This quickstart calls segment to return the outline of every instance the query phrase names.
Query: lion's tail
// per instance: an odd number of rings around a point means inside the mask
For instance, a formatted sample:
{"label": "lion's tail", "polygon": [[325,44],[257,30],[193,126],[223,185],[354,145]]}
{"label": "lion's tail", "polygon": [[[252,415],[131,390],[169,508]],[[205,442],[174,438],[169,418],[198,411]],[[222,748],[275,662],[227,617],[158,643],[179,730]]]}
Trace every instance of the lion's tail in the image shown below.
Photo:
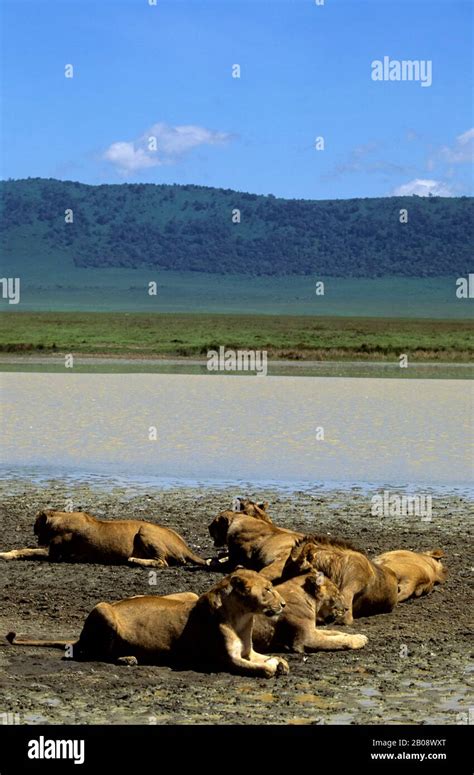
{"label": "lion's tail", "polygon": [[10,632],[6,635],[6,639],[13,645],[46,647],[62,649],[70,645],[74,645],[77,641],[67,640],[48,640],[18,639],[15,632]]}
{"label": "lion's tail", "polygon": [[187,562],[190,562],[196,565],[202,566],[206,566],[208,565],[207,560],[201,557],[190,550],[188,550],[188,554],[186,558]]}

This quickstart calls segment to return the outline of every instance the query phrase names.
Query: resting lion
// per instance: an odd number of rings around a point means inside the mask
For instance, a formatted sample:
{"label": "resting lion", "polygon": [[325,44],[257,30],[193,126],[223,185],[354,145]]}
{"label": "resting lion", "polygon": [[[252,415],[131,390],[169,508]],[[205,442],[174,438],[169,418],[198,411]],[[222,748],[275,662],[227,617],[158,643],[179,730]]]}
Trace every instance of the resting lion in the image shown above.
{"label": "resting lion", "polygon": [[375,564],[363,553],[353,548],[346,542],[329,543],[322,537],[306,536],[295,545],[283,570],[283,578],[290,578],[313,569],[321,572],[335,583],[340,590],[346,611],[343,620],[344,624],[352,624],[354,616],[358,617],[390,612],[398,601],[398,583],[396,575],[390,568]]}
{"label": "resting lion", "polygon": [[15,550],[0,553],[1,560],[45,558],[55,561],[84,562],[110,564],[128,563],[157,567],[165,567],[169,565],[191,563],[198,565],[207,565],[206,560],[196,555],[176,532],[170,529],[140,520],[100,520],[85,512],[63,512],[51,510],[45,510],[38,513],[34,526],[34,530],[40,548]]}
{"label": "resting lion", "polygon": [[342,596],[336,585],[319,572],[310,571],[301,575],[275,586],[276,590],[286,602],[286,607],[281,616],[276,619],[269,619],[259,614],[255,616],[253,632],[253,641],[256,648],[262,651],[291,651],[300,653],[323,650],[359,649],[367,643],[367,637],[360,634],[346,634],[334,630],[317,628],[315,623],[323,623],[331,619],[337,621],[343,617],[346,612],[344,606]]}
{"label": "resting lion", "polygon": [[398,602],[401,602],[413,596],[418,597],[431,592],[435,584],[445,582],[448,572],[440,560],[445,555],[441,549],[419,553],[406,550],[395,550],[384,553],[375,558],[374,563],[384,568],[388,568],[394,572],[398,581]]}
{"label": "resting lion", "polygon": [[216,548],[228,545],[228,555],[224,567],[229,571],[240,565],[263,573],[269,580],[274,581],[280,578],[285,563],[293,547],[298,540],[303,538],[303,534],[278,527],[260,516],[251,516],[233,511],[223,511],[212,521],[208,528]]}
{"label": "resting lion", "polygon": [[8,633],[7,638],[11,644],[61,648],[72,647],[72,658],[78,660],[112,661],[121,664],[171,664],[186,667],[203,666],[250,676],[267,677],[288,672],[288,663],[280,657],[271,657],[255,652],[252,642],[252,626],[255,613],[275,618],[282,613],[285,602],[268,581],[253,571],[240,570],[225,578],[212,589],[198,598],[191,593],[163,596],[138,596],[111,603],[99,603],[87,617],[80,637],[76,642],[48,640],[17,640],[15,633]]}

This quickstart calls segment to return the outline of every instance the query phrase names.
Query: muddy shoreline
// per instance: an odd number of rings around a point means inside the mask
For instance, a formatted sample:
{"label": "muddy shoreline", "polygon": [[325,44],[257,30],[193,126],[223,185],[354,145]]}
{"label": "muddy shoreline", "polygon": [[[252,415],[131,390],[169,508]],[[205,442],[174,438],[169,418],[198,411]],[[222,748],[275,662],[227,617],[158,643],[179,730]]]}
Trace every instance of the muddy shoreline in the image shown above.
{"label": "muddy shoreline", "polygon": [[[471,362],[426,359],[413,361],[409,368],[401,369],[398,360],[387,356],[373,360],[370,354],[353,353],[344,358],[339,354],[335,358],[314,359],[314,354],[296,359],[287,359],[279,357],[270,357],[267,366],[268,376],[301,376],[362,378],[366,377],[402,379],[473,379],[474,368]],[[78,373],[129,373],[196,374],[211,376],[216,373],[207,370],[207,359],[188,356],[178,356],[158,354],[145,355],[131,352],[123,355],[105,353],[74,353],[74,370]],[[48,353],[6,353],[0,351],[0,372],[33,372],[64,373],[65,352]],[[247,372],[225,372],[227,376],[245,376]]]}
{"label": "muddy shoreline", "polygon": [[[2,639],[11,628],[26,636],[70,638],[78,635],[87,612],[98,602],[139,594],[162,594],[189,589],[202,593],[220,578],[219,574],[182,568],[159,571],[152,586],[148,571],[139,568],[21,562],[0,563],[0,711],[19,723],[80,724],[454,724],[465,723],[469,707],[473,705],[469,606],[473,603],[469,588],[472,560],[467,554],[472,537],[473,503],[461,494],[434,494],[431,522],[415,517],[380,517],[371,515],[370,498],[359,489],[292,493],[263,489],[251,494],[270,501],[273,520],[282,526],[341,535],[373,553],[395,548],[426,549],[442,546],[450,573],[448,582],[423,599],[405,602],[388,615],[358,619],[348,631],[366,633],[369,644],[359,651],[288,656],[291,674],[270,680],[175,670],[165,667],[121,667],[100,663],[79,663],[63,660],[61,652],[47,649],[15,649]],[[26,481],[0,482],[0,550],[34,545],[32,526],[35,512],[41,508],[64,508],[69,498],[75,507],[108,518],[140,517],[176,528],[196,551],[210,557],[214,552],[206,527],[213,516],[230,502],[236,490],[205,488],[158,489],[96,486],[59,480],[41,484]]]}

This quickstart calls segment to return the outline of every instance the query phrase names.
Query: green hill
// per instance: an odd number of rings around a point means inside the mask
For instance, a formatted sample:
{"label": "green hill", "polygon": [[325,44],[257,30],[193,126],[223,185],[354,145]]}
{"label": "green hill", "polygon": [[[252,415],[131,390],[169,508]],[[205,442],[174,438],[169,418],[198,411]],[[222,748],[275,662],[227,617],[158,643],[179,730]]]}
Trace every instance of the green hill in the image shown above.
{"label": "green hill", "polygon": [[[372,278],[385,276],[418,277],[462,276],[473,270],[468,238],[472,233],[472,198],[402,197],[324,201],[290,200],[220,189],[189,185],[124,184],[91,186],[75,182],[50,179],[29,178],[25,180],[8,180],[0,183],[2,248],[10,261],[17,254],[34,256],[37,266],[46,265],[52,253],[62,255],[66,264],[92,268],[122,267],[135,268],[151,266],[162,270],[268,276],[301,275]],[[399,215],[402,208],[408,209],[408,223],[400,224]],[[73,212],[73,223],[65,223],[65,211],[70,207]],[[232,223],[234,210],[240,210],[241,223]]]}

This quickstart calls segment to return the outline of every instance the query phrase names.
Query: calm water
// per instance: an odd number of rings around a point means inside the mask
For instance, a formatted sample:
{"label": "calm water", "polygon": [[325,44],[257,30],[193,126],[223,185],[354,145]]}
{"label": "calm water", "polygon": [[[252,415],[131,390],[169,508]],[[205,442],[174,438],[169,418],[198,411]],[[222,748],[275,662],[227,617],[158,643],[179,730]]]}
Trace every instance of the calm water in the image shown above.
{"label": "calm water", "polygon": [[[474,402],[473,383],[466,380],[401,380],[292,377],[241,377],[158,374],[59,374],[3,373],[0,377],[2,412],[0,462],[4,468],[41,468],[55,475],[85,471],[149,478],[162,477],[175,480],[318,482],[356,482],[466,486],[473,482],[473,448]],[[149,440],[150,428],[156,428],[156,440]],[[317,428],[323,428],[324,440],[317,438]]]}

